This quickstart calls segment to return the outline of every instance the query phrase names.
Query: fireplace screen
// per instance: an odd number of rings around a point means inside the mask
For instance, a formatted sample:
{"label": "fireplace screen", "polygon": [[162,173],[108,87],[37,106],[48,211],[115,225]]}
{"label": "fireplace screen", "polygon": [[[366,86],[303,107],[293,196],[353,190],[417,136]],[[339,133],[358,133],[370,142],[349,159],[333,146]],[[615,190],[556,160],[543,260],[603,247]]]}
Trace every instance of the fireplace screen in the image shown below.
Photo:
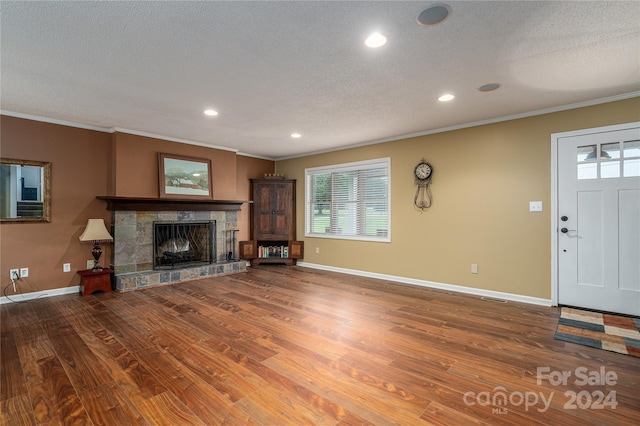
{"label": "fireplace screen", "polygon": [[154,222],[154,233],[153,237],[154,245],[154,269],[174,269],[215,263],[215,221],[199,221],[197,222]]}

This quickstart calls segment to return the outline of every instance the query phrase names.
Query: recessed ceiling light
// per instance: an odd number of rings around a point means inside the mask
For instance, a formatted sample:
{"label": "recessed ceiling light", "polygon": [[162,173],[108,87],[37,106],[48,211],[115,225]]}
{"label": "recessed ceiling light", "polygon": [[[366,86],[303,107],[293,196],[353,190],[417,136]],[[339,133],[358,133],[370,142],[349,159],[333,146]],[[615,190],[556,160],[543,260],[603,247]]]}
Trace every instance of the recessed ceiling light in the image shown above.
{"label": "recessed ceiling light", "polygon": [[417,20],[420,25],[427,26],[433,26],[441,23],[448,18],[451,12],[451,7],[445,4],[441,4],[432,6],[422,11],[418,16]]}
{"label": "recessed ceiling light", "polygon": [[292,133],[291,136],[293,138],[301,138],[302,135],[298,133]]}
{"label": "recessed ceiling light", "polygon": [[454,99],[455,97],[454,95],[450,94],[444,94],[438,98],[439,101],[444,102],[450,101]]}
{"label": "recessed ceiling light", "polygon": [[365,45],[368,47],[373,48],[378,48],[386,44],[387,40],[387,38],[383,35],[378,32],[375,32],[369,36],[365,41]]}
{"label": "recessed ceiling light", "polygon": [[217,116],[218,114],[218,112],[212,109],[208,109],[204,111],[204,114],[210,116]]}
{"label": "recessed ceiling light", "polygon": [[479,91],[484,92],[488,92],[496,90],[500,87],[500,84],[494,83],[489,83],[491,84],[486,84],[478,88]]}

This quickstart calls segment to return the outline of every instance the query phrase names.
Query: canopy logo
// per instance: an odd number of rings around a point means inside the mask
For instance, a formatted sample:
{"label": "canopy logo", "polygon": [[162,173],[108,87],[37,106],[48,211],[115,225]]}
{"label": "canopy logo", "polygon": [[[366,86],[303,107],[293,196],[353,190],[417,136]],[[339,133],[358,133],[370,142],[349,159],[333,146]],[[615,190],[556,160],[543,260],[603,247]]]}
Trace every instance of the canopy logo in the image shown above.
{"label": "canopy logo", "polygon": [[[491,407],[492,414],[507,414],[509,411],[508,407],[524,407],[524,412],[534,408],[539,412],[545,412],[550,408],[556,392],[530,391],[509,391],[503,386],[498,386],[489,391],[476,392],[470,391],[463,394],[463,400],[466,406],[476,406]],[[618,377],[615,371],[607,371],[603,365],[599,370],[590,370],[585,367],[578,367],[573,370],[559,370],[553,371],[548,367],[537,367],[536,385],[591,387],[611,387],[617,384]],[[612,409],[617,408],[616,390],[596,389],[591,390],[583,389],[578,391],[568,390],[563,393],[564,399],[556,402],[557,406],[563,403],[562,408],[567,410],[586,409],[602,410],[607,408]]]}

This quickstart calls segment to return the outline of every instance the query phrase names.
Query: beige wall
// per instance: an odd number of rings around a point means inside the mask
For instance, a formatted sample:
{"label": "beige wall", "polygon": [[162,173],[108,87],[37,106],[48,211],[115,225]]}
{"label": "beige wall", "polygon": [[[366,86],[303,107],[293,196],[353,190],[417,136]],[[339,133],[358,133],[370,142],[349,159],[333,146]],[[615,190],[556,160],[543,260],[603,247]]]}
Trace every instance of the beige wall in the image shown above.
{"label": "beige wall", "polygon": [[[541,298],[550,299],[551,249],[550,209],[551,179],[551,133],[623,123],[640,120],[640,97],[617,102],[391,142],[277,162],[276,171],[297,180],[297,236],[305,242],[305,262],[316,264]],[[391,244],[304,237],[304,168],[313,167],[391,156]],[[415,166],[423,156],[433,165],[433,207],[423,214],[412,207],[415,190],[412,173]],[[543,201],[543,213],[529,213],[529,201]],[[478,264],[479,274],[470,274],[471,263]]]}
{"label": "beige wall", "polygon": [[[29,278],[20,283],[21,292],[41,291],[79,285],[80,280],[75,271],[86,269],[86,260],[92,259],[90,246],[80,244],[78,238],[84,229],[88,218],[103,218],[109,227],[111,217],[105,202],[94,198],[100,195],[112,195],[138,197],[158,197],[158,151],[202,158],[212,159],[214,199],[249,200],[249,179],[274,171],[274,161],[238,156],[233,152],[117,132],[113,134],[5,116],[1,116],[0,153],[1,157],[52,162],[52,223],[32,224],[0,224],[0,284],[4,287],[9,284],[9,269],[29,267]],[[249,204],[244,204],[238,218],[239,239],[246,239],[249,235]],[[109,244],[104,244],[101,264],[108,265],[111,254]],[[72,271],[64,274],[62,263],[71,263]]]}

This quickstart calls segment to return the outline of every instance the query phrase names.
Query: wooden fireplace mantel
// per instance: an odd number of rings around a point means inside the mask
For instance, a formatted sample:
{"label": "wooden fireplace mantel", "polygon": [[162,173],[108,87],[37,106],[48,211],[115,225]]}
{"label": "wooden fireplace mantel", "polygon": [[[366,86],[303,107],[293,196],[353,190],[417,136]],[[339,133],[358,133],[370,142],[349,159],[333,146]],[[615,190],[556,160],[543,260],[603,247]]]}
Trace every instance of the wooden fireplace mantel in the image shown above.
{"label": "wooden fireplace mantel", "polygon": [[114,211],[240,211],[243,203],[251,203],[251,201],[235,200],[177,199],[150,198],[138,197],[108,196],[97,196],[96,198],[107,202],[107,210]]}

